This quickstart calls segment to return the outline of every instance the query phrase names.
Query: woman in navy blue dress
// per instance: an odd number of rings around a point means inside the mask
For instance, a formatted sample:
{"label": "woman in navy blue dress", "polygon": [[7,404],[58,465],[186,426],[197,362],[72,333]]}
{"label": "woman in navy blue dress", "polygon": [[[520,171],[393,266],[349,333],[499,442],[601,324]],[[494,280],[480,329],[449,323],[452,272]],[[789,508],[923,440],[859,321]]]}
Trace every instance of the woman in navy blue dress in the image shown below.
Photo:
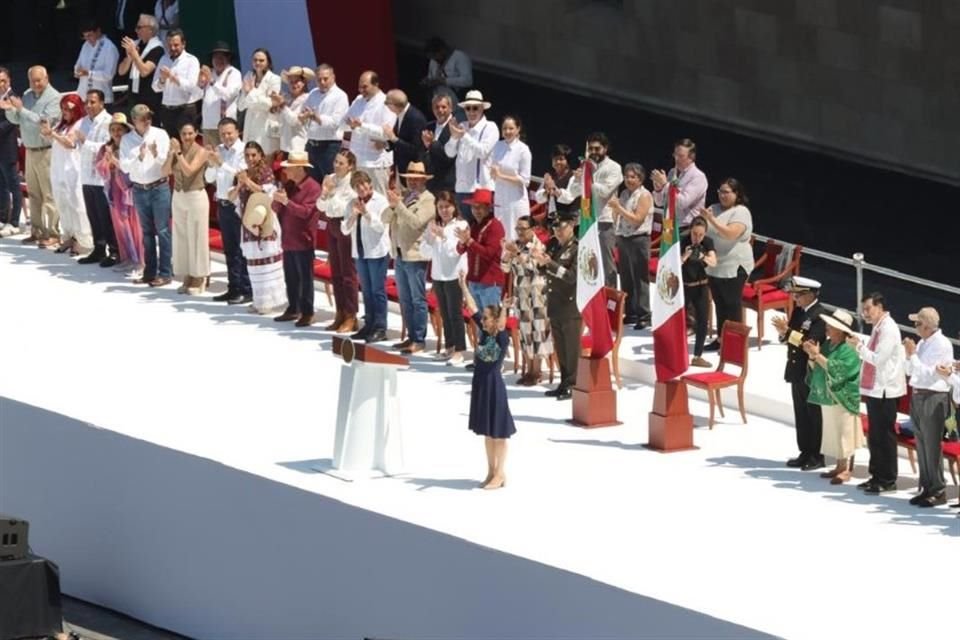
{"label": "woman in navy blue dress", "polygon": [[485,489],[498,489],[506,485],[504,469],[507,452],[507,439],[517,431],[508,406],[506,387],[502,375],[502,365],[509,342],[508,333],[505,329],[506,311],[510,304],[507,300],[500,307],[491,305],[479,311],[462,275],[460,283],[465,303],[479,330],[479,337],[474,356],[474,363],[469,420],[469,429],[475,433],[484,436],[488,468],[488,474],[481,486]]}

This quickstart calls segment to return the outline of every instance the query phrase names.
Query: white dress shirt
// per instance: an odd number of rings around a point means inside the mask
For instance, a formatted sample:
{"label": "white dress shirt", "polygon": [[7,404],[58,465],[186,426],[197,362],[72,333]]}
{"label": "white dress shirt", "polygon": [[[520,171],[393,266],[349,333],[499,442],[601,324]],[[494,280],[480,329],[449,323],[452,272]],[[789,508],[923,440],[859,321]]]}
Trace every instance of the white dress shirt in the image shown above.
{"label": "white dress shirt", "polygon": [[489,173],[492,150],[501,137],[498,125],[489,121],[483,116],[458,139],[452,135],[443,148],[449,158],[456,158],[455,167],[456,178],[455,191],[462,194],[471,193],[480,188],[495,190],[495,185]]}
{"label": "white dress shirt", "polygon": [[318,199],[316,205],[318,210],[325,213],[327,218],[332,219],[342,219],[349,212],[348,208],[356,197],[356,193],[351,186],[352,172],[348,172],[343,178],[337,179],[333,173],[336,182],[336,186],[332,194],[325,198],[322,196]]}
{"label": "white dress shirt", "polygon": [[246,163],[244,157],[244,142],[238,138],[230,147],[220,144],[217,148],[221,161],[219,166],[208,165],[205,171],[205,179],[207,183],[216,183],[215,197],[218,200],[229,200],[229,192],[233,187],[237,173],[246,169]]}
{"label": "white dress shirt", "polygon": [[[873,328],[869,339],[858,344],[857,350],[858,354],[865,365],[869,364],[875,366],[875,375],[873,388],[866,388],[862,385],[863,375],[861,370],[861,395],[876,398],[899,398],[906,394],[905,354],[902,344],[901,332],[897,324],[889,313],[885,313],[881,319]],[[868,346],[876,339],[876,343],[872,349]]]}
{"label": "white dress shirt", "polygon": [[279,114],[281,122],[280,145],[281,150],[288,153],[295,151],[304,151],[307,139],[307,123],[299,119],[300,112],[309,96],[308,92],[303,94],[291,100],[289,104],[285,105]]}
{"label": "white dress shirt", "polygon": [[80,148],[81,184],[86,185],[103,187],[104,179],[96,169],[96,157],[102,145],[110,139],[109,128],[112,117],[104,108],[95,118],[91,119],[89,115],[84,117],[81,121],[79,129],[85,139]]}
{"label": "white dress shirt", "polygon": [[368,100],[359,94],[348,109],[343,119],[345,130],[350,128],[346,121],[352,118],[358,118],[362,125],[352,130],[348,148],[355,154],[358,167],[387,168],[393,165],[393,153],[385,148],[378,149],[376,143],[386,143],[383,125],[395,126],[396,116],[385,104],[385,94],[381,91]]}
{"label": "white dress shirt", "polygon": [[459,241],[456,231],[470,228],[466,220],[458,219],[452,221],[443,227],[444,234],[442,238],[436,236],[428,231],[429,245],[432,253],[431,270],[431,281],[457,281],[460,275],[467,272],[467,256],[465,252],[461,253],[457,249]]}
{"label": "white dress shirt", "polygon": [[[623,175],[621,165],[606,156],[596,167],[592,175],[592,197],[596,202],[595,208],[601,211],[596,221],[603,223],[613,223],[613,211],[609,204],[610,197],[615,197],[619,186],[623,181]],[[569,193],[575,197],[583,197],[583,175],[572,178],[568,186]]]}
{"label": "white dress shirt", "polygon": [[[119,153],[119,162],[121,170],[128,175],[132,183],[143,185],[153,184],[164,178],[162,169],[169,152],[169,135],[162,129],[151,125],[142,137],[135,129],[124,135],[121,141]],[[148,147],[152,144],[156,144],[157,152],[155,157]],[[139,157],[142,149],[143,157]]]}
{"label": "white dress shirt", "polygon": [[356,232],[357,222],[359,218],[359,238],[363,241],[364,259],[373,259],[388,256],[390,249],[389,225],[384,224],[382,217],[384,212],[388,207],[388,202],[385,197],[377,192],[373,192],[371,198],[365,205],[366,213],[358,218],[354,217],[352,211],[353,203],[356,199],[352,200],[348,206],[341,221],[341,230],[344,235],[351,235],[351,252],[354,259],[358,258],[357,243],[358,235]]}
{"label": "white dress shirt", "polygon": [[[280,76],[268,70],[261,79],[259,85],[254,86],[249,93],[241,92],[238,99],[238,109],[246,112],[244,121],[243,136],[244,141],[249,142],[254,141],[259,143],[267,155],[271,154],[279,148],[279,120],[269,111],[272,107],[271,94],[281,92],[281,80]],[[254,74],[248,73],[246,77],[252,79]]]}
{"label": "white dress shirt", "polygon": [[941,330],[937,330],[934,334],[918,343],[916,352],[906,360],[906,372],[910,377],[910,386],[915,389],[943,392],[950,392],[949,382],[935,370],[938,365],[953,365],[953,346]]}
{"label": "white dress shirt", "polygon": [[[681,226],[689,226],[694,217],[699,216],[698,210],[705,206],[705,199],[708,186],[707,176],[693,163],[680,175],[677,184],[678,190],[676,201],[676,218]],[[667,205],[668,187],[662,189],[653,193],[655,205],[662,208]],[[677,175],[675,166],[667,175],[668,184],[674,180]]]}
{"label": "white dress shirt", "polygon": [[[161,104],[170,107],[182,106],[196,102],[202,99],[203,91],[198,85],[200,65],[198,59],[184,50],[176,59],[172,59],[167,52],[162,56],[157,65],[152,84],[153,91],[162,92]],[[160,70],[164,67],[168,68],[177,81],[163,81]]]}
{"label": "white dress shirt", "polygon": [[210,83],[205,87],[202,105],[202,129],[217,129],[219,121],[224,117],[237,118],[237,100],[242,87],[242,75],[239,70],[232,66],[227,66],[221,75],[213,71]]}
{"label": "white dress shirt", "polygon": [[90,89],[98,89],[104,93],[104,102],[110,105],[113,101],[113,79],[116,73],[119,60],[119,53],[116,46],[105,36],[101,36],[94,46],[85,41],[82,46],[74,68],[82,68],[88,71],[88,75],[81,77],[78,84],[77,93],[84,98]]}
{"label": "white dress shirt", "polygon": [[309,140],[324,141],[336,141],[341,139],[340,125],[349,107],[349,99],[346,93],[334,84],[326,91],[316,88],[309,93],[304,106],[313,112],[313,118],[308,121],[307,135]]}

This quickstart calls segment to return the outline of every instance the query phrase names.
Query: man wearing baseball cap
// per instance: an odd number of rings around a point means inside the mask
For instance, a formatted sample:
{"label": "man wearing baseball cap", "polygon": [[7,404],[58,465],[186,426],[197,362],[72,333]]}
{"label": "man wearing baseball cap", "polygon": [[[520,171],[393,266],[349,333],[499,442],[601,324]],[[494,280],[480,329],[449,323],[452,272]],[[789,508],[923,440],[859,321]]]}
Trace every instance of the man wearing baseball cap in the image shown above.
{"label": "man wearing baseball cap", "polygon": [[953,362],[953,349],[950,342],[940,329],[940,316],[934,307],[923,307],[919,311],[908,316],[921,340],[916,344],[912,338],[905,339],[903,343],[907,359],[905,368],[912,391],[910,414],[914,426],[919,474],[920,493],[910,500],[910,504],[921,507],[932,507],[946,503],[945,486],[942,464],[942,440],[944,425],[948,416],[950,386],[948,380],[938,373],[938,367],[951,366]]}
{"label": "man wearing baseball cap", "polygon": [[809,390],[807,382],[808,356],[802,345],[809,340],[819,345],[826,339],[826,327],[821,315],[827,312],[819,303],[820,282],[809,278],[797,276],[787,282],[784,289],[793,296],[794,308],[789,320],[782,316],[774,316],[773,323],[778,332],[780,342],[787,344],[787,360],[784,377],[791,385],[797,441],[800,455],[787,461],[787,466],[800,468],[807,471],[824,467],[824,458],[821,452],[822,436],[822,415],[820,406],[808,402]]}

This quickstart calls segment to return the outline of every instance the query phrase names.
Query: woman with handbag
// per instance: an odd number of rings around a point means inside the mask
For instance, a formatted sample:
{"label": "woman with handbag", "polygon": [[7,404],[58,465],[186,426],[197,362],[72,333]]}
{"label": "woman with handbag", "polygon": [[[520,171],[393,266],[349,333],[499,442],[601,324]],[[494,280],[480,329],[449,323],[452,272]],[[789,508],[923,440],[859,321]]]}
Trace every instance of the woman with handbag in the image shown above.
{"label": "woman with handbag", "polygon": [[846,337],[854,335],[852,315],[838,308],[832,315],[824,314],[820,316],[826,324],[827,342],[821,345],[809,340],[802,345],[809,358],[810,369],[807,380],[810,390],[808,402],[821,406],[823,421],[821,454],[836,458],[836,465],[833,470],[823,473],[821,477],[830,479],[831,484],[842,484],[851,478],[855,450],[866,445],[860,419],[860,359],[855,349],[846,342]]}

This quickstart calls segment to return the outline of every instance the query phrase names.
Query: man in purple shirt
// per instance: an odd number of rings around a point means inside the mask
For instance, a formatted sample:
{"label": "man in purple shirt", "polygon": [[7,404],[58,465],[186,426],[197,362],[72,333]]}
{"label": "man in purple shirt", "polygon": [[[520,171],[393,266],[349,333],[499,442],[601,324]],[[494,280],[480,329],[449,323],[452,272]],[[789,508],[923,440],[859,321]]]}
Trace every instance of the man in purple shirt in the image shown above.
{"label": "man in purple shirt", "polygon": [[700,209],[705,206],[705,198],[708,186],[707,177],[696,165],[696,144],[687,137],[675,143],[673,155],[676,166],[666,174],[662,170],[658,169],[651,172],[651,178],[654,189],[653,198],[656,206],[662,208],[666,206],[668,193],[666,186],[676,181],[678,191],[676,202],[676,217],[682,229],[688,228]]}

